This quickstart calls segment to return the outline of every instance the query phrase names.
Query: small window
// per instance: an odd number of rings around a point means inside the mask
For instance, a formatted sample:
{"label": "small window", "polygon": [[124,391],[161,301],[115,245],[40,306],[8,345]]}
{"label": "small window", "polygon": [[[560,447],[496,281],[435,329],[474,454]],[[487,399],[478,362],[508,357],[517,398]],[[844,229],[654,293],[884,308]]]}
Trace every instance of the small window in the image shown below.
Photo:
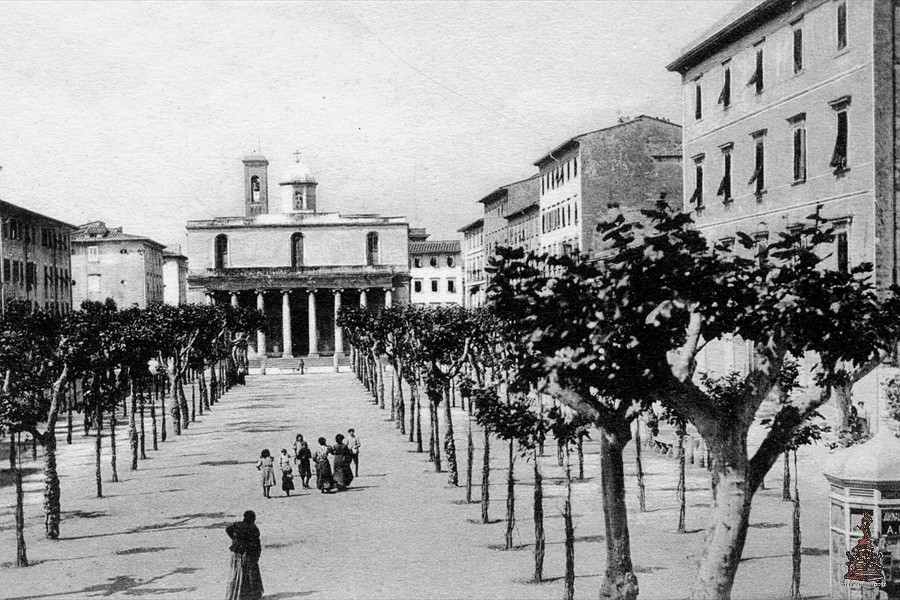
{"label": "small window", "polygon": [[757,264],[761,267],[768,261],[768,240],[769,236],[768,232],[759,232],[754,235],[754,240],[756,243],[756,254]]}
{"label": "small window", "polygon": [[577,177],[578,175],[578,157],[576,156],[574,157],[573,158],[573,177]]}
{"label": "small window", "polygon": [[748,184],[754,186],[754,191],[758,196],[765,192],[765,139],[764,135],[758,135],[755,137],[754,168],[754,172]]}
{"label": "small window", "polygon": [[292,233],[291,240],[291,260],[292,268],[298,269],[304,265],[304,238],[301,232]]}
{"label": "small window", "polygon": [[451,279],[447,280],[447,292],[450,293],[455,293],[456,291],[456,283],[455,279]]}
{"label": "small window", "polygon": [[806,136],[805,119],[801,119],[793,122],[792,136],[793,162],[793,179],[795,183],[801,183],[806,181],[807,175],[807,153]]}
{"label": "small window", "polygon": [[731,103],[731,70],[730,63],[724,64],[723,80],[723,84],[717,103],[723,105],[723,108],[728,108]]}
{"label": "small window", "polygon": [[261,189],[259,177],[255,175],[251,177],[250,189],[251,187],[251,202],[256,203],[260,203],[261,193]]}
{"label": "small window", "polygon": [[837,39],[837,50],[843,50],[847,45],[847,4],[845,0],[837,3],[836,23]]}
{"label": "small window", "polygon": [[371,232],[367,234],[366,243],[366,264],[370,266],[380,264],[379,241],[378,234],[375,232]]}
{"label": "small window", "polygon": [[438,293],[438,280],[436,279],[432,279],[431,282],[431,291],[436,293],[437,291]]}
{"label": "small window", "polygon": [[842,273],[847,273],[849,270],[849,248],[848,229],[846,224],[841,224],[836,230],[835,237],[837,264],[837,270]]}
{"label": "small window", "polygon": [[88,262],[99,262],[99,246],[87,246],[87,258]]}
{"label": "small window", "polygon": [[228,255],[229,251],[228,244],[228,239],[226,235],[222,234],[216,236],[214,243],[214,263],[215,269],[225,269],[229,265]]}
{"label": "small window", "polygon": [[100,274],[92,274],[88,276],[88,293],[100,293]]}
{"label": "small window", "polygon": [[3,281],[6,283],[10,283],[12,274],[11,271],[11,265],[9,259],[3,259]]}
{"label": "small window", "polygon": [[448,267],[453,268],[455,265],[455,260],[453,256],[448,256],[446,259],[446,263]]}
{"label": "small window", "polygon": [[414,292],[419,293],[423,292],[422,291],[422,281],[420,280],[415,280],[414,283]]}
{"label": "small window", "polygon": [[732,153],[730,145],[728,148],[723,149],[723,175],[717,192],[717,196],[722,196],[724,202],[728,202],[733,199],[731,182],[732,164]]}
{"label": "small window", "polygon": [[438,265],[438,261],[437,257],[433,256],[431,257],[430,258],[429,263],[432,268],[436,268]]}
{"label": "small window", "polygon": [[798,25],[793,29],[793,71],[795,74],[801,72],[803,69],[803,31],[802,27]]}
{"label": "small window", "polygon": [[836,112],[836,130],[836,138],[831,160],[830,165],[834,170],[836,174],[847,170],[848,166],[848,111],[845,109]]}
{"label": "small window", "polygon": [[695,82],[695,120],[699,120],[702,119],[702,88],[701,83],[699,80]]}
{"label": "small window", "polygon": [[698,157],[695,161],[695,189],[689,201],[690,204],[695,204],[697,209],[703,209],[703,182],[704,174],[703,159]]}

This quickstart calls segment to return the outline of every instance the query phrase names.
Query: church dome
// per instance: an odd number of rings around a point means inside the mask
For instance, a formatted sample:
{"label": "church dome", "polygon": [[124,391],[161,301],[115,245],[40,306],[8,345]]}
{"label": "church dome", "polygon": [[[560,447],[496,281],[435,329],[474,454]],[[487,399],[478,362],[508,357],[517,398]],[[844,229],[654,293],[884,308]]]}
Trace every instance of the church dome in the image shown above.
{"label": "church dome", "polygon": [[300,183],[316,183],[316,180],[312,172],[309,167],[298,161],[293,163],[285,172],[282,178],[281,184]]}

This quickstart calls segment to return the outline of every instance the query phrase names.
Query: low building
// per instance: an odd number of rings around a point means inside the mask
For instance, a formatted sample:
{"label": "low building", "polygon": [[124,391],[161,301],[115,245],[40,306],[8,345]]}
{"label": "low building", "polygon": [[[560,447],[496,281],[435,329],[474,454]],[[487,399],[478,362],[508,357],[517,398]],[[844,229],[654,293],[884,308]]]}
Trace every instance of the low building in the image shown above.
{"label": "low building", "polygon": [[289,167],[280,182],[281,202],[270,201],[267,184],[268,159],[258,155],[244,157],[245,215],[187,222],[188,301],[224,302],[261,309],[269,321],[265,332],[261,331],[251,345],[254,354],[287,357],[299,356],[344,355],[342,332],[335,319],[342,304],[350,303],[375,308],[409,301],[409,227],[406,218],[363,214],[344,214],[321,212],[317,202],[317,182],[310,169],[298,161]]}
{"label": "low building", "polygon": [[457,231],[463,234],[462,257],[464,262],[463,281],[463,306],[470,308],[476,308],[484,305],[485,299],[484,256],[484,219],[480,218]]}
{"label": "low building", "polygon": [[85,300],[103,302],[109,297],[122,309],[134,306],[145,308],[152,304],[163,302],[163,245],[147,237],[124,233],[122,227],[110,228],[102,221],[94,221],[78,227],[72,237],[71,259],[73,279],[72,292],[73,301],[77,307]]}
{"label": "low building", "polygon": [[163,251],[163,300],[165,304],[178,305],[185,304],[187,300],[187,286],[188,260],[186,256],[182,254],[180,246],[176,246],[171,249],[167,247]]}
{"label": "low building", "polygon": [[643,115],[614,125],[570,138],[533,163],[539,168],[540,250],[554,256],[579,252],[596,257],[602,244],[596,226],[610,210],[625,210],[642,208],[661,199],[674,206],[682,206],[681,127],[664,120]]}
{"label": "low building", "polygon": [[410,303],[440,306],[456,304],[461,306],[463,295],[461,250],[459,240],[438,240],[428,241],[419,235],[412,235],[412,229],[409,253],[410,257],[410,274],[412,286],[410,294]]}
{"label": "low building", "polygon": [[66,223],[0,200],[0,221],[2,225],[2,238],[0,242],[0,254],[2,258],[2,276],[0,280],[0,307],[4,311],[7,302],[14,299],[31,301],[35,307],[53,311],[59,314],[72,310],[71,234],[77,228]]}

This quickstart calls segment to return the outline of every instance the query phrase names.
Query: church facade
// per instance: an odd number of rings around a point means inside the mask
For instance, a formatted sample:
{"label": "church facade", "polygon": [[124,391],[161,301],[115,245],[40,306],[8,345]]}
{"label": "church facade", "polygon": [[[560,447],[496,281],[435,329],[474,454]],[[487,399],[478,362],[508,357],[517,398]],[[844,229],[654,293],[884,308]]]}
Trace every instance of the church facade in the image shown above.
{"label": "church facade", "polygon": [[188,302],[211,302],[258,308],[267,316],[267,326],[250,345],[252,354],[288,358],[344,354],[342,331],[335,322],[341,306],[349,303],[374,308],[409,302],[408,221],[403,217],[387,217],[371,214],[344,214],[321,212],[317,202],[317,182],[310,170],[298,161],[289,168],[279,183],[279,198],[269,197],[267,159],[257,154],[243,158],[245,215],[187,222]]}

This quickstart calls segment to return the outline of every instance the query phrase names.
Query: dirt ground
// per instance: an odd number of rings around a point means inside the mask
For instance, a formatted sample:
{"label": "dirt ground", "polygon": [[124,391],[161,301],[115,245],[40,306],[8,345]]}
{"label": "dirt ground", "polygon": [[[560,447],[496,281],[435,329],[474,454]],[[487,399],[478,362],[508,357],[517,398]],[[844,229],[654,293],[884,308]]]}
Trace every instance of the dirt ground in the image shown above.
{"label": "dirt ground", "polygon": [[[550,444],[541,462],[546,484],[544,507],[548,540],[544,584],[529,583],[533,570],[532,465],[521,458],[517,461],[516,550],[503,551],[507,449],[497,441],[492,446],[490,525],[480,524],[480,504],[466,505],[464,489],[448,487],[446,473],[436,474],[430,462],[397,432],[387,413],[375,407],[351,373],[250,377],[247,386],[236,388],[180,437],[173,436],[147,459],[132,472],[124,425],[120,424],[118,483],[109,483],[108,440],[104,439],[104,499],[95,498],[92,440],[77,433],[70,447],[61,435],[60,456],[63,516],[60,541],[44,540],[39,461],[26,461],[26,537],[31,568],[15,569],[14,498],[9,471],[0,476],[0,597],[25,599],[156,596],[167,598],[219,598],[224,595],[229,555],[225,526],[248,509],[256,511],[263,544],[261,567],[267,598],[560,598],[564,562],[562,506],[563,474]],[[677,534],[675,461],[645,450],[648,513],[638,513],[635,477],[627,477],[632,550],[642,598],[686,598],[700,553],[710,497],[707,470],[689,465],[687,487],[687,534]],[[344,432],[354,426],[362,442],[360,476],[346,493],[323,496],[313,488],[287,498],[275,487],[272,500],[263,499],[255,463],[263,447],[276,454],[300,432],[309,440]],[[781,501],[781,468],[778,464],[755,500],[749,536],[733,597],[786,599],[790,586],[790,504]],[[827,483],[821,473],[827,450],[813,447],[800,454],[803,542],[803,594],[805,598],[828,597]],[[586,479],[575,484],[573,503],[576,531],[576,597],[596,598],[604,567],[604,545],[599,494],[597,443],[586,443]],[[454,410],[462,482],[465,476],[465,414]],[[481,437],[476,431],[476,485],[480,483]],[[634,473],[634,444],[626,456],[628,476]]]}

